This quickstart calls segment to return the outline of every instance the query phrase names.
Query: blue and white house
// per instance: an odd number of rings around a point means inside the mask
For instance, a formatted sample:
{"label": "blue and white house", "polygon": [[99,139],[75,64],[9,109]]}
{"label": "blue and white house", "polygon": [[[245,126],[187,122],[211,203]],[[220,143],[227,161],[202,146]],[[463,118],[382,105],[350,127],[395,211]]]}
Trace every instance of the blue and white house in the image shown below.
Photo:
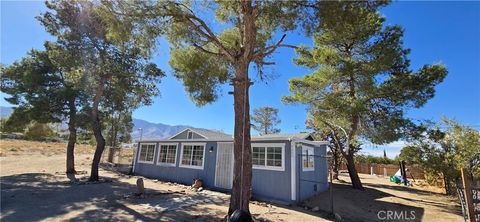
{"label": "blue and white house", "polygon": [[[328,188],[326,149],[328,142],[322,141],[313,141],[313,137],[306,133],[291,135],[284,135],[276,134],[252,137],[252,161],[253,167],[252,190],[254,198],[275,202],[286,203],[295,203],[306,199]],[[191,184],[194,179],[201,179],[205,188],[222,191],[228,191],[232,188],[234,155],[233,150],[233,139],[231,135],[204,129],[188,128],[167,139],[159,140],[140,141],[134,160],[133,170],[135,174],[172,182]]]}

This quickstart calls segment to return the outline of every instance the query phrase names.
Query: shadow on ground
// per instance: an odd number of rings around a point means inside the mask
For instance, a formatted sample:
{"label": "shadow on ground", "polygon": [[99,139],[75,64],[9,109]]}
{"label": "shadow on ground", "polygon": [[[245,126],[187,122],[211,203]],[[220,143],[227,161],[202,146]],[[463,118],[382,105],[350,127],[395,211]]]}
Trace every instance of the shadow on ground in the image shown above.
{"label": "shadow on ground", "polygon": [[[334,212],[338,214],[346,221],[385,221],[388,211],[393,211],[398,213],[396,214],[403,214],[401,220],[386,220],[389,221],[421,221],[424,214],[424,208],[405,205],[398,203],[394,203],[383,201],[382,198],[391,197],[391,194],[367,187],[364,191],[352,189],[350,184],[334,184],[333,187],[334,193],[333,198]],[[310,207],[320,207],[320,211],[331,212],[330,197],[330,192],[324,192],[304,202],[304,205]]]}
{"label": "shadow on ground", "polygon": [[134,185],[120,181],[114,178],[107,178],[108,182],[93,184],[74,184],[63,178],[51,174],[39,173],[27,173],[1,177],[1,221],[26,221],[57,220],[63,217],[73,221],[132,221],[136,220],[147,221],[221,221],[223,212],[205,212],[201,214],[195,214],[195,205],[205,203],[224,204],[220,199],[206,195],[188,195],[180,193],[163,193],[147,190],[147,197],[142,199],[130,197],[126,198],[126,195],[130,195],[137,189]]}

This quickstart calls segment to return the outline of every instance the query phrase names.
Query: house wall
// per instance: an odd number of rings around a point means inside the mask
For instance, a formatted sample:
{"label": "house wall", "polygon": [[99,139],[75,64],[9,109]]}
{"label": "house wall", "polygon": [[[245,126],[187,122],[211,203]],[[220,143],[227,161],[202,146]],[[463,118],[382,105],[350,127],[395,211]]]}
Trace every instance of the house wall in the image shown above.
{"label": "house wall", "polygon": [[280,141],[254,141],[251,143],[284,143],[285,145],[284,159],[285,161],[284,171],[271,170],[267,169],[252,169],[252,191],[255,198],[267,200],[271,201],[271,200],[283,202],[291,202],[291,157],[291,141]]}
{"label": "house wall", "polygon": [[297,144],[296,150],[297,156],[297,181],[297,200],[301,201],[309,198],[320,192],[327,190],[329,185],[328,180],[327,158],[319,156],[326,156],[326,145],[322,145],[318,147],[314,147],[314,171],[303,171],[302,156],[297,154],[302,154],[302,146],[310,146],[303,144]]}
{"label": "house wall", "polygon": [[[198,178],[202,179],[205,187],[218,190],[227,191],[227,190],[215,187],[216,154],[217,150],[217,142],[206,142],[204,166],[204,170],[179,167],[180,161],[182,142],[175,142],[172,144],[177,144],[176,166],[170,166],[158,165],[159,146],[157,141],[154,157],[154,164],[138,162],[139,151],[136,155],[135,173],[141,175],[166,181],[176,182],[186,184],[191,184],[194,178]],[[291,150],[290,141],[255,141],[254,143],[272,143],[276,144],[280,143],[284,144],[284,171],[265,169],[252,169],[252,191],[255,198],[265,200],[285,202],[291,202]],[[190,140],[184,143],[195,143],[195,140]],[[213,147],[213,152],[209,152],[210,147]],[[162,144],[172,142],[159,142]]]}
{"label": "house wall", "polygon": [[[205,187],[214,187],[216,154],[216,150],[217,142],[200,142],[193,140],[184,143],[206,143],[204,159],[204,169],[196,169],[180,167],[180,161],[182,142],[159,142],[162,144],[166,143],[171,144],[177,144],[176,162],[175,166],[171,166],[157,165],[159,149],[157,142],[156,146],[153,164],[138,162],[138,156],[140,152],[138,151],[136,155],[136,160],[135,173],[146,177],[157,178],[161,180],[174,182],[191,185],[194,179],[201,178]],[[209,153],[209,150],[213,146],[214,151]]]}

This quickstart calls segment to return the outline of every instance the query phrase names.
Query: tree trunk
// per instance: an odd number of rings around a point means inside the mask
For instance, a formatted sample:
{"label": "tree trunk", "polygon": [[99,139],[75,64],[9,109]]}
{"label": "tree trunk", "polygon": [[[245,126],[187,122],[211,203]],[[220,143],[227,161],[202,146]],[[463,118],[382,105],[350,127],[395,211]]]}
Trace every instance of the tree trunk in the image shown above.
{"label": "tree trunk", "polygon": [[249,92],[248,94],[250,82],[248,78],[248,65],[243,65],[243,66],[236,68],[236,77],[234,80],[234,106],[235,116],[234,139],[234,174],[233,185],[228,214],[229,218],[235,210],[240,209],[249,213],[249,201],[251,194],[252,164],[251,153],[250,121]]}
{"label": "tree trunk", "polygon": [[333,179],[338,180],[339,173],[340,157],[339,151],[336,145],[335,145],[331,148],[334,148],[330,151],[332,151],[332,171],[333,171],[332,175]]}
{"label": "tree trunk", "polygon": [[69,121],[68,125],[69,135],[67,148],[66,161],[66,173],[69,174],[76,174],[74,156],[74,151],[76,140],[77,135],[76,134],[76,111],[75,98],[69,100],[68,105],[69,103]]}
{"label": "tree trunk", "polygon": [[356,170],[352,153],[344,155],[344,156],[347,162],[346,165],[347,163],[348,172],[352,183],[352,187],[355,189],[365,190],[364,189],[362,183],[358,175],[358,173]]}
{"label": "tree trunk", "polygon": [[93,104],[91,112],[91,116],[93,124],[93,132],[97,143],[96,148],[93,159],[91,168],[91,172],[89,180],[92,181],[98,181],[99,179],[98,170],[101,157],[105,147],[105,140],[102,134],[100,118],[98,108],[102,97],[104,92],[104,78],[100,82],[95,95]]}

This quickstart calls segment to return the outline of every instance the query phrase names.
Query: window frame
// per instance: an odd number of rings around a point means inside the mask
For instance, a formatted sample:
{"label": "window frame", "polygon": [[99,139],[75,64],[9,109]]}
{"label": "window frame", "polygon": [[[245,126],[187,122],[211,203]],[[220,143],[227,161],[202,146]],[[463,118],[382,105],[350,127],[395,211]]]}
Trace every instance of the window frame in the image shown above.
{"label": "window frame", "polygon": [[[253,157],[253,147],[263,147],[265,148],[264,161],[265,166],[257,165],[253,165],[253,161],[252,164],[252,168],[255,169],[268,170],[281,171],[285,171],[285,143],[253,143],[251,144],[252,154],[252,159]],[[281,162],[282,166],[281,167],[273,166],[267,166],[267,153],[268,147],[280,147],[281,149]]]}
{"label": "window frame", "polygon": [[[301,158],[302,164],[302,171],[305,172],[310,171],[314,171],[315,169],[315,156],[314,158],[315,152],[315,148],[311,146],[307,146],[302,144],[302,150],[301,148],[302,154],[302,160]],[[305,167],[304,157],[305,158],[306,158],[308,162],[308,157],[309,157],[313,158],[312,167]],[[307,153],[307,157],[306,155],[305,157],[304,150],[308,152],[305,153]],[[308,151],[311,150],[311,155]]]}
{"label": "window frame", "polygon": [[[159,143],[158,146],[158,153],[156,165],[165,166],[176,166],[177,163],[178,143]],[[162,162],[160,160],[161,156],[160,151],[161,153],[161,146],[167,146],[167,154],[165,155],[168,155],[168,146],[172,146],[173,144],[175,147],[175,158],[174,163],[170,163]]]}
{"label": "window frame", "polygon": [[[140,143],[138,152],[137,161],[138,163],[142,163],[153,164],[155,160],[155,154],[157,146],[157,143]],[[146,145],[146,146],[150,145],[154,145],[153,153],[153,157],[151,161],[145,161],[140,159],[141,155],[142,147],[142,145]],[[148,155],[148,149],[146,154]]]}
{"label": "window frame", "polygon": [[[185,168],[196,169],[198,169],[203,170],[205,165],[205,156],[206,143],[182,143],[181,145],[181,149],[179,167]],[[192,162],[193,158],[193,146],[203,146],[203,153],[202,162],[202,166],[198,166],[190,165],[183,164],[183,160],[184,148],[186,146],[192,146],[192,152],[190,156],[190,163]]]}

